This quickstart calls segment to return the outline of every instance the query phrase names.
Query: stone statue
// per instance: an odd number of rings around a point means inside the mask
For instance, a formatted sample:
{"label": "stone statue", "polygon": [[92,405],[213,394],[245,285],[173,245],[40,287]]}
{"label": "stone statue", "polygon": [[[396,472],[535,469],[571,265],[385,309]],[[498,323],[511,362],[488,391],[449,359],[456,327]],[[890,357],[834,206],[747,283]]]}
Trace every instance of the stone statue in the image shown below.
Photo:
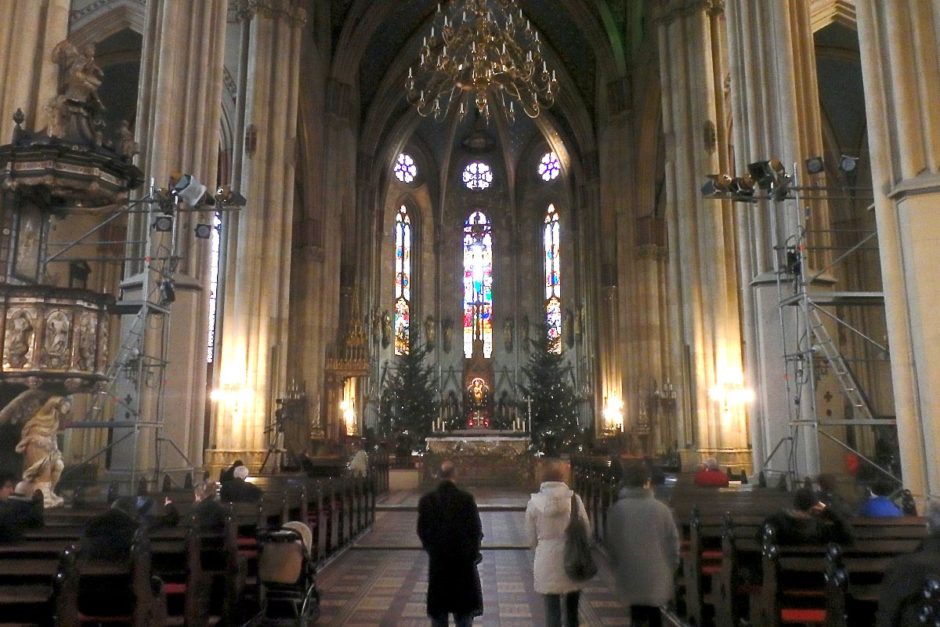
{"label": "stone statue", "polygon": [[442,347],[445,353],[449,353],[451,349],[453,330],[453,320],[450,318],[445,318],[442,322]]}
{"label": "stone statue", "polygon": [[11,315],[8,321],[4,342],[3,354],[9,367],[20,368],[26,365],[34,334],[34,328],[27,310],[21,309]]}
{"label": "stone statue", "polygon": [[117,152],[122,156],[129,161],[139,152],[139,145],[135,140],[133,131],[130,128],[130,123],[126,120],[122,120],[119,128],[117,134],[118,139]]}
{"label": "stone statue", "polygon": [[[52,52],[52,59],[59,67],[59,77],[57,94],[46,107],[48,122],[47,131],[50,136],[63,138],[76,132],[82,137],[87,138],[95,137],[89,118],[104,109],[96,92],[102,83],[103,71],[94,61],[94,47],[91,43],[80,49],[67,39],[56,45]],[[75,106],[82,111],[77,118],[73,116]],[[77,124],[82,128],[73,128]]]}
{"label": "stone statue", "polygon": [[425,330],[425,337],[426,343],[429,348],[433,348],[436,341],[436,321],[434,317],[430,315],[426,317],[424,324]]}
{"label": "stone statue", "polygon": [[64,367],[68,365],[69,355],[69,335],[71,323],[67,314],[60,310],[54,310],[47,315],[45,323],[45,334],[43,346],[43,362],[52,367]]}
{"label": "stone statue", "polygon": [[86,315],[81,318],[79,329],[80,334],[78,352],[78,365],[80,369],[87,371],[93,371],[96,364],[96,347],[97,335],[95,331],[96,323],[96,318],[92,315]]}
{"label": "stone statue", "polygon": [[391,315],[387,310],[384,310],[381,315],[381,340],[383,348],[387,348],[391,341],[392,328]]}
{"label": "stone statue", "polygon": [[513,348],[513,340],[514,322],[511,318],[507,318],[503,324],[503,331],[504,345],[507,352],[512,352]]}
{"label": "stone statue", "polygon": [[62,505],[63,499],[54,492],[64,467],[62,456],[57,444],[57,435],[61,421],[67,417],[71,410],[71,396],[54,394],[48,390],[30,389],[21,393],[0,412],[0,424],[10,423],[22,425],[20,439],[14,450],[24,456],[22,479],[43,492],[45,508]]}
{"label": "stone statue", "polygon": [[524,315],[521,322],[522,327],[521,331],[522,335],[522,341],[523,349],[528,353],[530,349],[530,324],[528,316]]}

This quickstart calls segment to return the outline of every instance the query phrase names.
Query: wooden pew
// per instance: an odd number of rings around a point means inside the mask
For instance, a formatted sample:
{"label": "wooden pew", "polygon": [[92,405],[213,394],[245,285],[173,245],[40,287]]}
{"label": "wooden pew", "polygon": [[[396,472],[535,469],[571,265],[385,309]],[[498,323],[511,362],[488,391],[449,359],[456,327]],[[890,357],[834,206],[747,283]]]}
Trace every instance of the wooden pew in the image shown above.
{"label": "wooden pew", "polygon": [[57,624],[57,617],[62,615],[61,596],[60,592],[63,582],[71,580],[75,566],[75,551],[73,546],[55,553],[35,553],[6,551],[0,558],[0,616],[4,622],[18,622],[51,626]]}
{"label": "wooden pew", "polygon": [[[165,624],[166,602],[162,592],[154,588],[152,580],[151,556],[149,542],[145,533],[139,531],[135,538],[128,561],[116,563],[99,560],[83,559],[79,553],[69,580],[62,584],[61,591],[59,623],[63,625],[78,625],[100,622],[125,622],[137,627],[147,627],[158,624]],[[108,608],[88,607],[88,591],[105,586],[109,592]],[[86,614],[81,610],[95,611],[92,615]]]}

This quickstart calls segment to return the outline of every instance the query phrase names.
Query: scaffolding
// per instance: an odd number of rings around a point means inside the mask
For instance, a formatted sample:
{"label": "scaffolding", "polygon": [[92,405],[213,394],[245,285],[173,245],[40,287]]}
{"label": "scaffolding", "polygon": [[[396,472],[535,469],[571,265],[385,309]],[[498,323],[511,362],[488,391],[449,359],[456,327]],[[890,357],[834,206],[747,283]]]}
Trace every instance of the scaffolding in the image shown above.
{"label": "scaffolding", "polygon": [[[162,436],[165,423],[164,393],[170,323],[170,305],[175,298],[174,273],[180,260],[177,252],[178,218],[174,200],[166,191],[152,188],[146,197],[131,202],[102,220],[75,240],[64,243],[52,254],[42,260],[43,268],[51,263],[106,262],[138,263],[141,273],[127,279],[121,283],[121,298],[115,303],[113,312],[122,318],[118,350],[106,370],[104,379],[93,392],[84,417],[64,426],[69,429],[109,429],[108,442],[62,473],[67,476],[70,469],[79,468],[115,451],[122,443],[129,442],[127,468],[108,468],[110,481],[126,486],[132,494],[140,481],[149,479],[156,485],[162,473],[174,471],[192,473],[194,464],[171,438]],[[138,217],[142,239],[102,240],[92,239],[120,217]],[[155,448],[153,469],[150,477],[138,467],[141,433],[144,429],[153,431]],[[99,247],[120,246],[126,251],[123,256],[82,257],[65,255],[83,244],[94,244]],[[165,447],[171,448],[184,464],[178,467],[165,467],[164,456]],[[129,220],[129,234],[135,220]]]}
{"label": "scaffolding", "polygon": [[[775,235],[774,266],[786,373],[785,382],[788,403],[789,453],[787,467],[790,478],[818,474],[822,466],[820,452],[822,437],[896,483],[901,482],[894,465],[867,450],[861,428],[877,430],[896,427],[895,417],[879,415],[866,388],[874,379],[872,361],[888,362],[888,349],[885,342],[879,342],[865,326],[864,320],[872,321],[874,312],[884,320],[884,294],[877,290],[833,289],[838,271],[844,271],[843,281],[847,282],[849,260],[870,251],[877,251],[877,234],[875,227],[858,229],[835,229],[831,222],[825,232],[810,230],[813,200],[830,201],[846,191],[829,187],[802,187],[791,185],[785,194],[772,195],[771,227]],[[819,399],[831,400],[833,388],[837,389],[844,400],[842,415],[832,416],[832,409],[820,412]],[[850,356],[845,355],[842,346],[852,346],[854,337],[855,349]],[[777,224],[777,211],[782,213],[784,229]],[[873,432],[869,440],[877,443],[878,435]],[[819,260],[821,267],[813,268],[810,262]],[[804,468],[798,461],[802,451]],[[780,441],[772,456],[784,442]]]}

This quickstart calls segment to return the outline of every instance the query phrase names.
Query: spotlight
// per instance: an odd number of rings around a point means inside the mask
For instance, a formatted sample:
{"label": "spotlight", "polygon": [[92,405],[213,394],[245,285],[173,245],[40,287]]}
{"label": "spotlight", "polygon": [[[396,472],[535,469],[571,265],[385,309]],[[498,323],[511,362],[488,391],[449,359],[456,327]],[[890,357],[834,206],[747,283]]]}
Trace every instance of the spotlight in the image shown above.
{"label": "spotlight", "polygon": [[212,227],[210,224],[200,223],[195,226],[194,231],[195,237],[199,239],[210,239],[212,232]]}
{"label": "spotlight", "polygon": [[749,174],[761,189],[768,190],[772,188],[776,188],[787,185],[788,177],[782,164],[777,158],[765,161],[761,161],[749,164],[747,167]]}
{"label": "spotlight", "polygon": [[711,174],[707,176],[707,180],[701,189],[703,196],[708,197],[716,197],[721,195],[730,191],[730,187],[733,179],[727,174]]}
{"label": "spotlight", "polygon": [[165,306],[175,302],[175,284],[173,280],[169,279],[164,279],[159,283],[160,301],[160,305]]}
{"label": "spotlight", "polygon": [[224,206],[242,207],[246,205],[247,199],[237,192],[232,190],[231,187],[226,185],[218,188],[215,200],[220,204]]}
{"label": "spotlight", "polygon": [[153,222],[152,227],[156,232],[170,232],[173,228],[173,218],[168,215],[162,215],[156,217]]}
{"label": "spotlight", "polygon": [[730,184],[730,191],[734,197],[739,197],[748,198],[753,196],[755,191],[755,181],[749,174],[741,177],[735,177]]}
{"label": "spotlight", "polygon": [[825,168],[823,158],[820,156],[814,156],[805,160],[804,162],[806,169],[809,174],[817,174],[823,172]]}
{"label": "spotlight", "polygon": [[839,169],[846,174],[854,172],[858,168],[858,163],[859,157],[851,156],[843,154],[840,158],[839,165]]}
{"label": "spotlight", "polygon": [[208,188],[192,175],[184,174],[173,184],[172,192],[175,197],[189,208],[193,208],[199,204]]}

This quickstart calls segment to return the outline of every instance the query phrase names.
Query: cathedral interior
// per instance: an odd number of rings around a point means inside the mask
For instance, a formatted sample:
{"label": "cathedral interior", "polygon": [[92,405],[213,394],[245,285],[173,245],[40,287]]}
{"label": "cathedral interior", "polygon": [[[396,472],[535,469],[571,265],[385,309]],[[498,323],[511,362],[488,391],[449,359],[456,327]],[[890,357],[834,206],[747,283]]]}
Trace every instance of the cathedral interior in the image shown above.
{"label": "cathedral interior", "polygon": [[[430,0],[0,0],[0,188],[3,347],[0,443],[5,466],[17,470],[31,460],[23,424],[47,420],[44,447],[59,450],[58,471],[79,466],[111,479],[178,477],[196,467],[217,471],[238,457],[257,472],[276,454],[328,456],[353,439],[387,443],[403,428],[387,415],[403,358],[420,352],[434,397],[433,431],[531,432],[533,354],[554,353],[566,403],[582,435],[578,446],[674,460],[686,469],[711,456],[736,473],[800,478],[868,463],[922,500],[940,491],[940,421],[933,425],[940,402],[940,287],[931,277],[939,259],[940,117],[931,110],[940,89],[940,9],[935,2],[860,0],[472,0],[440,3]],[[460,62],[502,38],[493,70],[468,73]],[[458,33],[459,11],[481,16],[493,30]]]}

